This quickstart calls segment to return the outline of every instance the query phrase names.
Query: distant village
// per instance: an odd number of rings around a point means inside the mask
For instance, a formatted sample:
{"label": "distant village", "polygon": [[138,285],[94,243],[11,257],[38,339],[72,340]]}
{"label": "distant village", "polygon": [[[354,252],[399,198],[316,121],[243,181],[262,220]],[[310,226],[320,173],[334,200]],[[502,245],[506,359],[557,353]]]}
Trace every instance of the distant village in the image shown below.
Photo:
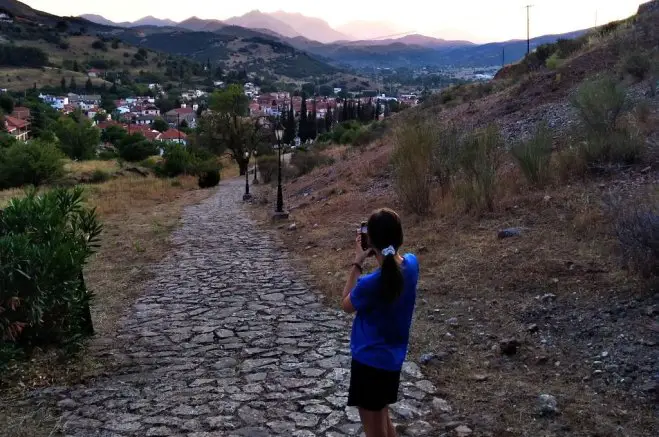
{"label": "distant village", "polygon": [[[108,114],[102,107],[102,96],[98,94],[81,94],[69,93],[60,95],[40,94],[39,98],[54,109],[66,115],[78,111],[90,119],[94,125],[103,130],[112,125],[121,127],[130,133],[140,133],[150,141],[173,142],[186,145],[188,141],[186,131],[196,128],[198,119],[203,113],[208,103],[209,93],[199,90],[187,90],[179,95],[177,100],[179,107],[164,112],[158,107],[156,98],[151,96],[133,96],[113,101],[115,110]],[[302,109],[302,97],[288,92],[261,93],[260,87],[248,81],[243,85],[244,93],[249,99],[249,116],[254,118],[263,117],[279,117],[292,107],[297,116]],[[23,107],[16,107],[12,114],[5,116],[6,131],[18,140],[25,141],[29,139],[30,109]],[[324,119],[329,111],[335,113],[342,108],[346,98],[323,96],[306,98],[306,106],[309,116],[315,112],[317,119]],[[383,94],[367,97],[359,97],[351,92],[349,99],[362,105],[383,106],[387,102],[393,101],[413,107],[419,103],[419,97],[415,94],[408,94],[392,97]],[[160,119],[164,120],[170,128],[162,132],[153,128],[154,122]],[[166,96],[158,84],[150,84],[149,89],[160,96]],[[100,75],[99,71],[91,70],[87,73],[92,77]],[[219,89],[226,87],[224,82],[216,82],[215,86]],[[342,88],[334,88],[334,94],[341,94]],[[384,111],[378,113],[384,118]]]}

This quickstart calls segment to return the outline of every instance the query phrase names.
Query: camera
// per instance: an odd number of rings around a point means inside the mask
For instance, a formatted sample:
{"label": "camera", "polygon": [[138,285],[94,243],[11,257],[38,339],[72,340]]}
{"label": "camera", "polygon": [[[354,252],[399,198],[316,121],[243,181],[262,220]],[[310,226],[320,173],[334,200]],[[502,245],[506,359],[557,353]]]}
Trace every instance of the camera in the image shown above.
{"label": "camera", "polygon": [[369,250],[368,231],[367,222],[363,221],[361,224],[360,230],[361,236],[361,247],[363,251]]}

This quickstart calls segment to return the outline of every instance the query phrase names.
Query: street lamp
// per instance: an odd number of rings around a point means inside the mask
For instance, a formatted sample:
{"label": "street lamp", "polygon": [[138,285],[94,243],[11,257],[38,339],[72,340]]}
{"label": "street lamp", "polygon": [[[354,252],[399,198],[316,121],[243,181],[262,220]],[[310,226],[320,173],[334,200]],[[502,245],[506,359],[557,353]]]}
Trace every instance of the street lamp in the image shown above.
{"label": "street lamp", "polygon": [[277,194],[276,215],[284,215],[283,204],[282,179],[281,176],[281,161],[282,141],[284,133],[284,129],[279,122],[275,128],[275,133],[278,144],[278,185]]}
{"label": "street lamp", "polygon": [[253,185],[254,185],[258,184],[257,169],[257,159],[258,151],[256,150],[255,150],[252,152],[254,157],[254,176]]}
{"label": "street lamp", "polygon": [[246,182],[245,189],[245,193],[243,197],[244,202],[250,199],[251,199],[251,195],[249,191],[249,173],[248,164],[250,155],[249,151],[244,152],[244,157],[247,162],[246,161],[245,172]]}

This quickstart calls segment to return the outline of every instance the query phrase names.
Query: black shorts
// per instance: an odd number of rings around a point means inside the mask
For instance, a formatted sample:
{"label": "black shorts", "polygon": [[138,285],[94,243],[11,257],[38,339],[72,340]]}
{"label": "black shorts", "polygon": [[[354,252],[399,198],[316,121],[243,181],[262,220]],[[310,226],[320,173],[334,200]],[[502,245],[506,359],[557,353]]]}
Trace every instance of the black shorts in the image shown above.
{"label": "black shorts", "polygon": [[353,406],[362,408],[369,411],[379,411],[391,404],[396,403],[398,397],[398,393],[400,380],[400,371],[391,371],[375,368],[361,363],[353,359],[351,365],[351,369],[350,384],[348,398],[348,406]]}

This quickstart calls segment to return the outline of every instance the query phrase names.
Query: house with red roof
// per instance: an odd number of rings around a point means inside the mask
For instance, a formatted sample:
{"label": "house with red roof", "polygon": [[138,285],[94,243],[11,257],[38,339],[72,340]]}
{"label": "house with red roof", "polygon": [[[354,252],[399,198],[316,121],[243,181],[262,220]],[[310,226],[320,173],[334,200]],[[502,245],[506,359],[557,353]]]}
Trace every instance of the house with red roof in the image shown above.
{"label": "house with red roof", "polygon": [[12,116],[8,115],[4,117],[5,119],[5,128],[7,133],[11,135],[16,139],[20,141],[27,141],[29,134],[29,122],[25,120],[22,120]]}
{"label": "house with red roof", "polygon": [[159,134],[155,139],[156,141],[165,142],[176,143],[184,145],[187,145],[187,135],[183,132],[173,128],[172,128],[164,132]]}
{"label": "house with red roof", "polygon": [[21,120],[29,120],[31,116],[30,108],[17,106],[18,107],[14,107],[14,111],[10,115]]}
{"label": "house with red roof", "polygon": [[88,70],[87,74],[89,78],[95,78],[99,77],[103,75],[104,71],[95,68],[91,68],[93,69]]}
{"label": "house with red roof", "polygon": [[179,127],[179,124],[182,124],[184,120],[189,128],[196,128],[197,114],[193,107],[188,107],[184,105],[183,107],[173,109],[165,114],[165,120],[172,126]]}

